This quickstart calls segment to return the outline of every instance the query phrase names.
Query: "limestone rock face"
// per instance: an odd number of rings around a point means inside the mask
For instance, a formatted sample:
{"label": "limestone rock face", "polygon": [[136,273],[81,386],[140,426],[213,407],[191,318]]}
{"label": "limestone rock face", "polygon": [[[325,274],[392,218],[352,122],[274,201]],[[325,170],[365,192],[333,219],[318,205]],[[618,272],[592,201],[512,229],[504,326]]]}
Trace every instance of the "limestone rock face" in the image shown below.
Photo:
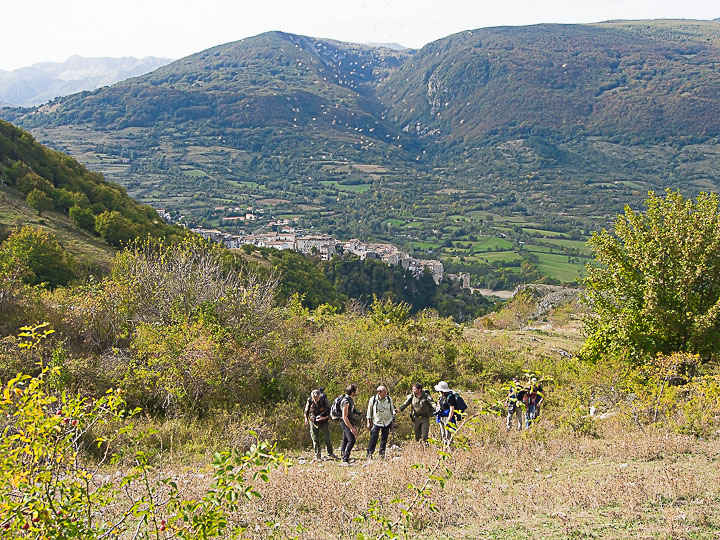
{"label": "limestone rock face", "polygon": [[579,288],[571,288],[553,285],[535,284],[525,284],[517,287],[513,293],[513,296],[521,292],[528,293],[537,299],[537,304],[536,309],[533,315],[535,319],[540,318],[546,315],[552,310],[561,305],[578,299],[581,291]]}

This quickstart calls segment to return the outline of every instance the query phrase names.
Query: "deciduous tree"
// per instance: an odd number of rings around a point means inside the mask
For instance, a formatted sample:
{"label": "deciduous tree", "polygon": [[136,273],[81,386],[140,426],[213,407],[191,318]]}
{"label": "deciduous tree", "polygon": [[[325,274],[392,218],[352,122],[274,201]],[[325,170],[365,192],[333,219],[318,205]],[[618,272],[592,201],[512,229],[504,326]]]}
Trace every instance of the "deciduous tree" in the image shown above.
{"label": "deciduous tree", "polygon": [[41,215],[43,211],[49,210],[54,207],[52,199],[49,197],[42,191],[38,189],[32,189],[27,196],[26,201],[30,207],[34,208],[37,211],[38,215]]}
{"label": "deciduous tree", "polygon": [[18,273],[26,283],[32,285],[46,283],[53,287],[66,284],[75,276],[72,267],[73,263],[69,255],[61,246],[53,235],[31,227],[24,227],[20,230],[15,232],[0,245],[0,274]]}
{"label": "deciduous tree", "polygon": [[595,314],[586,321],[587,340],[583,353],[596,360],[608,354],[624,357],[631,362],[639,363],[659,353],[687,352],[699,355],[705,361],[716,360],[720,354],[720,342],[717,338],[720,327],[720,209],[717,194],[701,193],[695,201],[682,197],[679,193],[668,190],[664,198],[651,193],[646,202],[647,212],[635,212],[628,207],[616,220],[614,234],[604,230],[593,235],[589,243],[593,250],[598,264],[590,267],[587,281],[587,296]]}
{"label": "deciduous tree", "polygon": [[73,222],[82,228],[93,232],[95,225],[95,217],[89,209],[81,207],[76,204],[69,209],[69,216]]}

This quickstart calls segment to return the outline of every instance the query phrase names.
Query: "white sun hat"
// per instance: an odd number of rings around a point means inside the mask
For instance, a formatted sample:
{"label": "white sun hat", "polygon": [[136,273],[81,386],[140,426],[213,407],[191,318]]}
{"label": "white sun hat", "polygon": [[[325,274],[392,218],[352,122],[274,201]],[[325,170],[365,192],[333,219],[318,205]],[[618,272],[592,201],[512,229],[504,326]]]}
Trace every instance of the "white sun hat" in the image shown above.
{"label": "white sun hat", "polygon": [[433,388],[437,391],[445,393],[446,392],[452,392],[447,382],[443,381],[441,381]]}

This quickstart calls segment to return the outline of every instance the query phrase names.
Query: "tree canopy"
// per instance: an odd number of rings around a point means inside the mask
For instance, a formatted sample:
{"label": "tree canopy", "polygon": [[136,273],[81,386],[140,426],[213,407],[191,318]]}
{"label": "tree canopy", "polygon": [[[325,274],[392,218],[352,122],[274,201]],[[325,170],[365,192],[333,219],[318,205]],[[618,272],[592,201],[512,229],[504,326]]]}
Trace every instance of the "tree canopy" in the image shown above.
{"label": "tree canopy", "polygon": [[636,212],[626,207],[624,215],[617,216],[614,235],[606,230],[594,234],[589,242],[598,264],[589,268],[589,276],[586,281],[588,299],[595,312],[586,322],[587,340],[583,353],[596,360],[605,355],[619,356],[638,364],[654,355],[685,352],[699,355],[703,361],[717,360],[720,350],[720,341],[717,337],[720,326],[720,211],[717,193],[701,193],[695,202],[669,190],[663,199],[651,192],[646,202],[647,212]]}
{"label": "tree canopy", "polygon": [[15,231],[0,245],[0,274],[17,274],[26,283],[31,285],[46,284],[51,287],[65,285],[74,277],[72,257],[68,254],[58,242],[54,235],[32,227],[27,226]]}
{"label": "tree canopy", "polygon": [[27,196],[27,201],[28,205],[37,210],[39,216],[43,211],[50,210],[54,207],[53,202],[51,198],[47,196],[44,192],[38,189],[32,189]]}

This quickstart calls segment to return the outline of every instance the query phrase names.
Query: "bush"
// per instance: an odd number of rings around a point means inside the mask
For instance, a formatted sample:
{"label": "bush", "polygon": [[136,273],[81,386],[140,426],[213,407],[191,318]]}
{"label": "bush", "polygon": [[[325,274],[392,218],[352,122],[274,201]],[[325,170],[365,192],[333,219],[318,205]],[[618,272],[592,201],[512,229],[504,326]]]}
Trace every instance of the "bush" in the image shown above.
{"label": "bush", "polygon": [[118,247],[128,244],[132,240],[138,237],[139,231],[134,224],[117,211],[108,211],[106,210],[95,217],[95,230],[103,239],[111,245]]}
{"label": "bush", "polygon": [[73,259],[63,248],[52,234],[27,226],[10,235],[0,246],[0,275],[18,275],[24,282],[32,285],[45,284],[52,288],[61,285],[65,285],[74,278]]}
{"label": "bush", "polygon": [[[0,441],[0,521],[3,525],[3,537],[74,538],[100,538],[117,535],[131,527],[145,537],[167,532],[177,538],[203,539],[241,533],[244,525],[233,518],[242,503],[260,495],[246,479],[247,475],[265,480],[272,468],[289,464],[266,443],[254,443],[247,452],[227,451],[216,453],[213,458],[214,480],[210,488],[197,499],[188,501],[180,497],[177,486],[171,479],[151,480],[146,456],[141,452],[134,453],[135,467],[125,474],[104,477],[95,474],[104,463],[119,460],[120,454],[113,455],[115,442],[133,432],[133,425],[126,420],[139,411],[128,411],[119,391],[110,391],[102,397],[92,400],[63,393],[59,396],[49,389],[47,381],[58,373],[55,369],[44,368],[37,377],[20,374],[0,387],[0,419],[2,430]],[[50,332],[42,326],[23,332],[25,348],[33,351]],[[92,434],[106,427],[104,437],[98,438]],[[97,461],[86,451],[94,447]],[[139,434],[140,441],[149,434]],[[137,501],[131,492],[139,493]]]}
{"label": "bush", "polygon": [[54,208],[53,200],[42,191],[38,189],[33,189],[27,196],[26,201],[29,206],[36,210],[39,216],[45,211],[50,210]]}
{"label": "bush", "polygon": [[89,231],[95,232],[95,217],[90,210],[79,206],[76,204],[69,209],[69,216],[72,221],[82,228]]}

